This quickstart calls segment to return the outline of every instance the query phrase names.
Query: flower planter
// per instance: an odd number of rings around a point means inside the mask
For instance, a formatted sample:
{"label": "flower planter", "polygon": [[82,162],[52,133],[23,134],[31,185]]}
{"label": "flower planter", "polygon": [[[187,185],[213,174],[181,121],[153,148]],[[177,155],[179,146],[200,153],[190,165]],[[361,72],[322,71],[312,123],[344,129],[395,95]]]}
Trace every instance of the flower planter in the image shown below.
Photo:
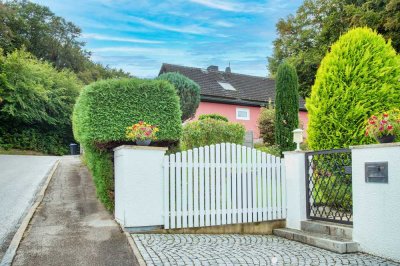
{"label": "flower planter", "polygon": [[139,146],[149,146],[151,142],[151,140],[136,140],[136,144]]}
{"label": "flower planter", "polygon": [[396,137],[395,135],[387,135],[385,136],[379,137],[376,139],[380,142],[378,143],[390,143],[394,142],[394,141]]}

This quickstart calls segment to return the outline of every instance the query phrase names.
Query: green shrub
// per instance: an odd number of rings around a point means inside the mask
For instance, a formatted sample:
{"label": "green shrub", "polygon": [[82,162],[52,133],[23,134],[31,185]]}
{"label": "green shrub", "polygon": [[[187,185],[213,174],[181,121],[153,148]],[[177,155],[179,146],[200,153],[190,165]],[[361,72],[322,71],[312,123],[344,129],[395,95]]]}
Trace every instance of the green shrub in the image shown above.
{"label": "green shrub", "polygon": [[256,149],[266,153],[269,154],[279,157],[281,156],[281,151],[279,147],[280,146],[274,145],[270,145],[272,146],[264,146],[256,147]]}
{"label": "green shrub", "polygon": [[196,111],[199,105],[200,101],[200,86],[192,80],[181,74],[176,72],[165,73],[160,75],[157,79],[162,80],[166,80],[173,84],[175,88],[180,99],[180,105],[182,113],[182,117],[181,118],[183,122],[190,118],[194,117]]}
{"label": "green shrub", "polygon": [[236,123],[227,122],[219,120],[213,119],[206,119],[187,123],[183,128],[183,135],[181,141],[181,146],[182,150],[186,150],[207,145],[216,144],[226,142],[239,144],[243,144],[245,133],[245,128],[242,124]]}
{"label": "green shrub", "polygon": [[158,140],[152,144],[157,145],[174,145],[178,142],[182,132],[181,119],[181,112],[179,106],[179,99],[174,88],[169,82],[160,80],[122,79],[95,82],[85,87],[78,98],[73,114],[73,123],[74,135],[84,148],[85,161],[93,176],[96,187],[97,195],[109,210],[113,210],[114,204],[113,198],[114,192],[112,154],[112,148],[123,143],[127,142],[125,131],[127,127],[142,120],[146,122],[157,126],[160,130],[157,134]]}
{"label": "green shrub", "polygon": [[306,105],[309,113],[308,142],[311,149],[317,150],[347,147],[350,145],[367,144],[375,141],[365,136],[365,127],[367,119],[373,114],[380,113],[398,107],[400,103],[400,58],[390,44],[380,35],[368,28],[356,28],[343,35],[331,48],[331,50],[322,61],[317,73],[315,84],[312,88],[311,96],[307,101]]}
{"label": "green shrub", "polygon": [[285,62],[278,67],[276,78],[275,116],[275,143],[280,146],[282,151],[289,151],[295,149],[296,145],[293,141],[293,135],[292,131],[299,126],[299,119],[298,115],[299,109],[298,78],[295,68],[291,65]]}
{"label": "green shrub", "polygon": [[227,117],[221,115],[216,113],[212,113],[214,114],[203,114],[199,116],[198,120],[211,119],[219,120],[227,122],[229,121]]}
{"label": "green shrub", "polygon": [[258,119],[258,127],[260,132],[260,136],[263,140],[264,145],[274,145],[275,143],[275,109],[271,106],[268,107],[262,108]]}
{"label": "green shrub", "polygon": [[61,155],[69,152],[68,144],[74,140],[72,133],[71,118],[73,106],[80,90],[81,84],[73,73],[69,71],[58,71],[52,65],[36,58],[24,50],[17,50],[4,57],[0,48],[0,96],[2,100],[0,104],[0,146],[7,148],[26,149],[51,154]]}

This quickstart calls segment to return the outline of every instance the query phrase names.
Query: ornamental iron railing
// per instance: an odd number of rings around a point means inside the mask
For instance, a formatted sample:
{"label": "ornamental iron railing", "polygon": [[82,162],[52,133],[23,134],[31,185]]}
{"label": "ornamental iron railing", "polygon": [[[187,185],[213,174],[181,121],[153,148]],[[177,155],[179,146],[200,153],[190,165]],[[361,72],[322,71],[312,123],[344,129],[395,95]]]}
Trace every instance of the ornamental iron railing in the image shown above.
{"label": "ornamental iron railing", "polygon": [[307,211],[307,218],[310,219],[327,221],[348,224],[353,224],[352,203],[352,185],[351,162],[351,151],[348,149],[338,149],[334,150],[329,150],[310,152],[306,153],[306,189]]}

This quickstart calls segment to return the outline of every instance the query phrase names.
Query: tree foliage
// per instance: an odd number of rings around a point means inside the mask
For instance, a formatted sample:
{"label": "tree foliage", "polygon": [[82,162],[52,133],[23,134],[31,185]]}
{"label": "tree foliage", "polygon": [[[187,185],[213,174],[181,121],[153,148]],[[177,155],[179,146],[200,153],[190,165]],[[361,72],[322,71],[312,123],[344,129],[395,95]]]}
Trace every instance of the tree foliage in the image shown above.
{"label": "tree foliage", "polygon": [[274,51],[272,56],[268,58],[268,68],[271,75],[275,77],[279,64],[285,60],[292,64],[296,68],[299,78],[299,91],[301,96],[305,98],[310,95],[311,87],[314,83],[316,73],[322,59],[329,50],[331,45],[344,33],[350,28],[362,26],[367,26],[378,31],[387,39],[392,39],[392,43],[396,51],[400,52],[400,19],[398,15],[400,12],[400,0],[361,0],[357,1],[347,0],[305,0],[294,15],[290,15],[285,19],[280,19],[276,26],[278,34],[278,38],[274,42]]}
{"label": "tree foliage", "polygon": [[84,49],[84,43],[78,40],[81,35],[81,29],[77,26],[61,17],[57,16],[46,7],[24,0],[11,0],[13,1],[0,2],[0,46],[5,54],[12,52],[16,49],[20,49],[24,47],[32,54],[40,59],[49,61],[58,69],[69,69],[76,73],[81,80],[87,84],[98,79],[130,76],[121,70],[116,70],[94,63],[89,58],[91,54]]}
{"label": "tree foliage", "polygon": [[162,80],[166,80],[173,84],[175,88],[180,99],[180,105],[182,113],[182,121],[186,121],[194,116],[200,102],[200,86],[192,80],[181,74],[176,72],[167,72],[169,73],[164,73],[160,75],[157,79]]}
{"label": "tree foliage", "polygon": [[67,70],[57,71],[51,64],[37,59],[32,55],[24,50],[17,50],[4,57],[0,50],[0,97],[2,100],[0,104],[0,145],[9,148],[31,149],[47,153],[60,154],[67,152],[69,142],[73,140],[70,117],[75,100],[78,95],[81,84],[75,75],[71,71]]}
{"label": "tree foliage", "polygon": [[298,79],[295,68],[288,63],[284,62],[278,67],[276,78],[276,87],[275,110],[275,141],[282,151],[294,150],[295,146],[293,142],[293,135],[292,131],[298,127],[299,123],[299,119],[298,115],[299,107]]}
{"label": "tree foliage", "polygon": [[389,42],[385,41],[384,37],[367,28],[356,28],[343,35],[332,47],[330,52],[325,56],[317,73],[315,84],[312,88],[311,96],[307,101],[306,105],[309,112],[308,141],[310,148],[315,150],[347,147],[352,145],[372,143],[371,139],[365,136],[365,122],[373,114],[381,113],[400,106],[400,58]]}

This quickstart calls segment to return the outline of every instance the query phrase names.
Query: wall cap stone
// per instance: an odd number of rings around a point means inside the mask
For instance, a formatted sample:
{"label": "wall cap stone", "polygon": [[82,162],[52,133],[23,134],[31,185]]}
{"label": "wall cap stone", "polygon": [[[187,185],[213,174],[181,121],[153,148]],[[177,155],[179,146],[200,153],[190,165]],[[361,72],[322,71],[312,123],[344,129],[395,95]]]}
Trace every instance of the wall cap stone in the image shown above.
{"label": "wall cap stone", "polygon": [[353,149],[362,149],[379,148],[385,148],[396,147],[400,147],[400,142],[396,142],[392,143],[377,144],[361,145],[351,146],[348,148]]}
{"label": "wall cap stone", "polygon": [[122,145],[112,149],[115,151],[123,149],[127,149],[142,150],[153,150],[164,151],[168,150],[168,147],[164,147],[148,146],[129,145],[128,145]]}

